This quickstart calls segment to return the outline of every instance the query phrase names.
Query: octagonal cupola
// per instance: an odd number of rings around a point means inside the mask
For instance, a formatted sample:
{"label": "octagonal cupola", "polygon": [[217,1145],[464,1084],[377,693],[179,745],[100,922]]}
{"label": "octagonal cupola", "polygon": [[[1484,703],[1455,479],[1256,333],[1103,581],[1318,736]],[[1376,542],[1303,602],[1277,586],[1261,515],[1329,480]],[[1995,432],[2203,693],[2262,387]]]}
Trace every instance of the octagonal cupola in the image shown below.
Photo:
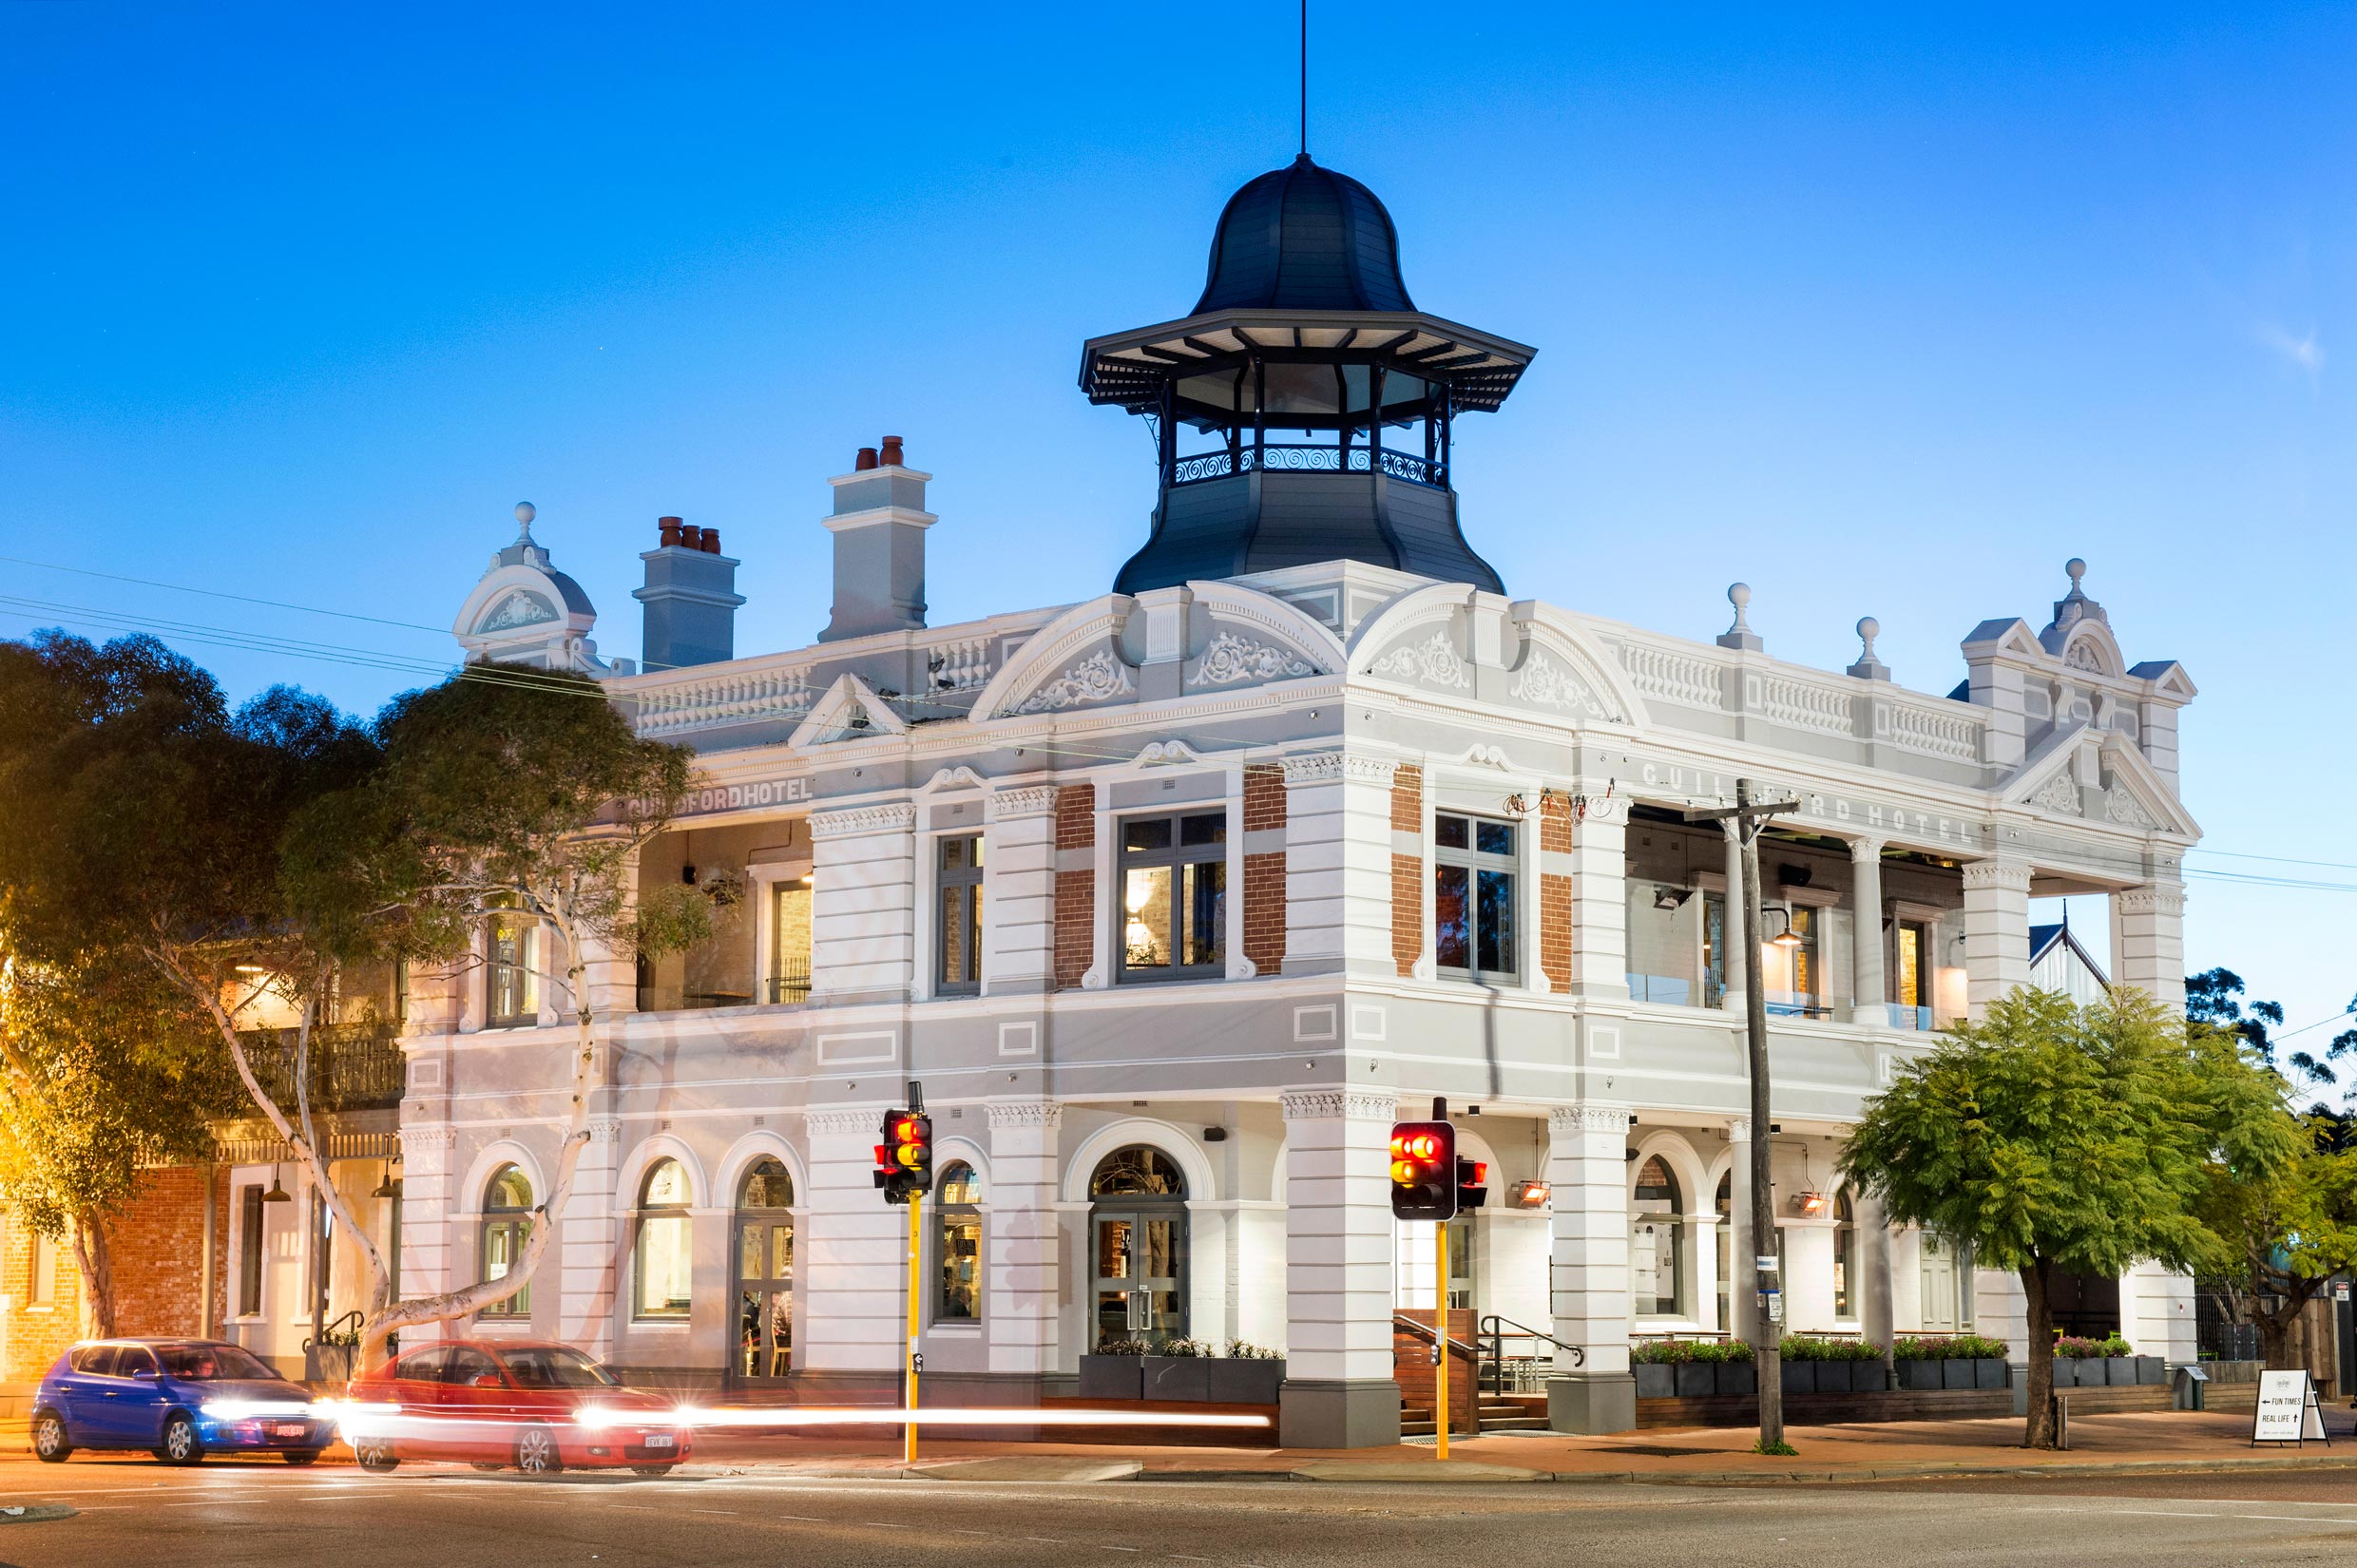
{"label": "octagonal cupola", "polygon": [[1148,542],[1121,570],[1115,587],[1125,593],[1336,560],[1352,560],[1502,592],[1500,577],[1462,538],[1452,480],[1454,422],[1464,413],[1498,410],[1534,355],[1533,349],[1417,310],[1401,274],[1397,231],[1386,207],[1364,183],[1318,164],[1307,155],[1248,182],[1228,201],[1214,236],[1204,289],[1189,316],[1091,340],[1084,347],[1081,384],[1092,402],[1118,406],[1150,421],[1157,437],[1159,493]]}

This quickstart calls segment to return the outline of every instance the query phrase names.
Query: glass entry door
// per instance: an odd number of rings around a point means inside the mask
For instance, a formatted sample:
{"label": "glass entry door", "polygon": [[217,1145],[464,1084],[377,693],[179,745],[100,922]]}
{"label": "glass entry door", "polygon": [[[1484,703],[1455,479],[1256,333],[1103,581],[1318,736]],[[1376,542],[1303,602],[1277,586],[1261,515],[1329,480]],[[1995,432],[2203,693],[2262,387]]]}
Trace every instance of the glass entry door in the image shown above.
{"label": "glass entry door", "polygon": [[738,1382],[757,1382],[784,1378],[791,1369],[794,1225],[790,1214],[739,1214],[734,1252],[739,1308],[738,1350],[733,1372]]}
{"label": "glass entry door", "polygon": [[1116,1211],[1101,1207],[1092,1212],[1097,1341],[1186,1337],[1186,1316],[1181,1287],[1186,1221],[1183,1209]]}

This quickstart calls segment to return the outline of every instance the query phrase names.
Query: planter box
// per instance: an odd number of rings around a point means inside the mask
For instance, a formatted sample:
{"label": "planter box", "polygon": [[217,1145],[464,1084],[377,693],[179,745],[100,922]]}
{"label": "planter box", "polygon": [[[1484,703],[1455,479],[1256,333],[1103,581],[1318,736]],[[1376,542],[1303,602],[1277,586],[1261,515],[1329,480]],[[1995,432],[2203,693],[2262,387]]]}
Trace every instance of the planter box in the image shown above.
{"label": "planter box", "polygon": [[1079,1358],[1079,1396],[1085,1399],[1136,1401],[1141,1397],[1142,1357],[1084,1354]]}
{"label": "planter box", "polygon": [[1948,1389],[1970,1389],[1978,1386],[1976,1362],[1968,1358],[1947,1358],[1940,1362],[1943,1371],[1943,1386]]}
{"label": "planter box", "polygon": [[1654,1399],[1677,1397],[1677,1367],[1665,1364],[1634,1364],[1631,1369],[1636,1383],[1636,1397]]}
{"label": "planter box", "polygon": [[2053,1361],[2053,1386],[2059,1389],[2079,1386],[2078,1372],[2079,1363],[2077,1359],[2057,1357]]}
{"label": "planter box", "polygon": [[2112,1357],[2105,1360],[2106,1385],[2112,1386],[2134,1386],[2137,1381],[2136,1357]]}
{"label": "planter box", "polygon": [[1806,1361],[1782,1361],[1780,1365],[1782,1392],[1788,1395],[1815,1393],[1820,1389],[1817,1375],[1819,1364]]}
{"label": "planter box", "polygon": [[1756,1364],[1750,1362],[1728,1362],[1715,1366],[1716,1392],[1721,1396],[1755,1396],[1757,1392]]}
{"label": "planter box", "polygon": [[2138,1386],[2156,1386],[2167,1382],[2165,1358],[2140,1355],[2134,1358],[2136,1368],[2136,1381]]}
{"label": "planter box", "polygon": [[1275,1405],[1279,1400],[1279,1388],[1284,1380],[1286,1364],[1284,1360],[1222,1358],[1209,1361],[1209,1396],[1212,1402],[1229,1404]]}
{"label": "planter box", "polygon": [[304,1379],[308,1382],[327,1382],[339,1385],[351,1380],[357,1352],[356,1347],[334,1345],[305,1345],[304,1351],[306,1364]]}
{"label": "planter box", "polygon": [[1926,1360],[1907,1360],[1896,1363],[1900,1388],[1907,1391],[1933,1391],[1945,1387],[1944,1375],[1945,1362]]}
{"label": "planter box", "polygon": [[1712,1397],[1717,1393],[1716,1366],[1709,1363],[1688,1363],[1674,1367],[1676,1396],[1681,1398]]}
{"label": "planter box", "polygon": [[2009,1365],[2002,1357],[1995,1358],[1977,1358],[1972,1362],[1976,1375],[1974,1386],[1981,1389],[2004,1389],[2010,1386]]}
{"label": "planter box", "polygon": [[1209,1401],[1209,1374],[1211,1357],[1166,1357],[1150,1355],[1142,1359],[1142,1397],[1148,1400],[1203,1402]]}

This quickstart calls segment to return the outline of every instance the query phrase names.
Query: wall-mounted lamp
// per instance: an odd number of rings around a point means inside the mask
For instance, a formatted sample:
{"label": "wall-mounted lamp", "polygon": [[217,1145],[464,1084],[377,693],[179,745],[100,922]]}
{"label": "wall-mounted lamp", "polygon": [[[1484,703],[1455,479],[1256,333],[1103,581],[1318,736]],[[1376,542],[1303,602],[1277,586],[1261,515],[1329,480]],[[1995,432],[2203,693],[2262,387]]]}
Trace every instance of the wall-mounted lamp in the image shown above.
{"label": "wall-mounted lamp", "polygon": [[1528,1179],[1517,1184],[1514,1195],[1514,1203],[1519,1209],[1532,1210],[1543,1207],[1548,1203],[1551,1193],[1550,1185],[1543,1180]]}
{"label": "wall-mounted lamp", "polygon": [[1813,1190],[1807,1190],[1796,1195],[1793,1201],[1795,1212],[1803,1216],[1813,1217],[1822,1215],[1827,1210],[1829,1201],[1824,1194]]}
{"label": "wall-mounted lamp", "polygon": [[1774,935],[1767,939],[1770,945],[1791,949],[1803,946],[1803,940],[1792,928],[1790,908],[1772,907],[1763,910],[1763,918],[1771,915],[1780,917],[1784,927]]}

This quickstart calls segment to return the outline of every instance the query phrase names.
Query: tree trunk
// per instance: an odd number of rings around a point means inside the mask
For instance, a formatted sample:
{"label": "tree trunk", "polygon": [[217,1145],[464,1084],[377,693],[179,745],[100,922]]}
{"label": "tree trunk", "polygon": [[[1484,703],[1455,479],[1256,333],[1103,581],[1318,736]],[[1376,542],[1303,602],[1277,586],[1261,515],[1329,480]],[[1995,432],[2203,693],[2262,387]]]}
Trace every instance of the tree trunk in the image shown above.
{"label": "tree trunk", "polygon": [[84,1338],[111,1338],[117,1333],[117,1318],[109,1240],[98,1214],[86,1211],[74,1216],[71,1236],[81,1285],[81,1316]]}
{"label": "tree trunk", "polygon": [[2053,1409],[2053,1327],[2047,1285],[2047,1265],[2042,1261],[2022,1266],[2018,1271],[2025,1294],[2028,1375],[2025,1448],[2054,1449],[2057,1439]]}

